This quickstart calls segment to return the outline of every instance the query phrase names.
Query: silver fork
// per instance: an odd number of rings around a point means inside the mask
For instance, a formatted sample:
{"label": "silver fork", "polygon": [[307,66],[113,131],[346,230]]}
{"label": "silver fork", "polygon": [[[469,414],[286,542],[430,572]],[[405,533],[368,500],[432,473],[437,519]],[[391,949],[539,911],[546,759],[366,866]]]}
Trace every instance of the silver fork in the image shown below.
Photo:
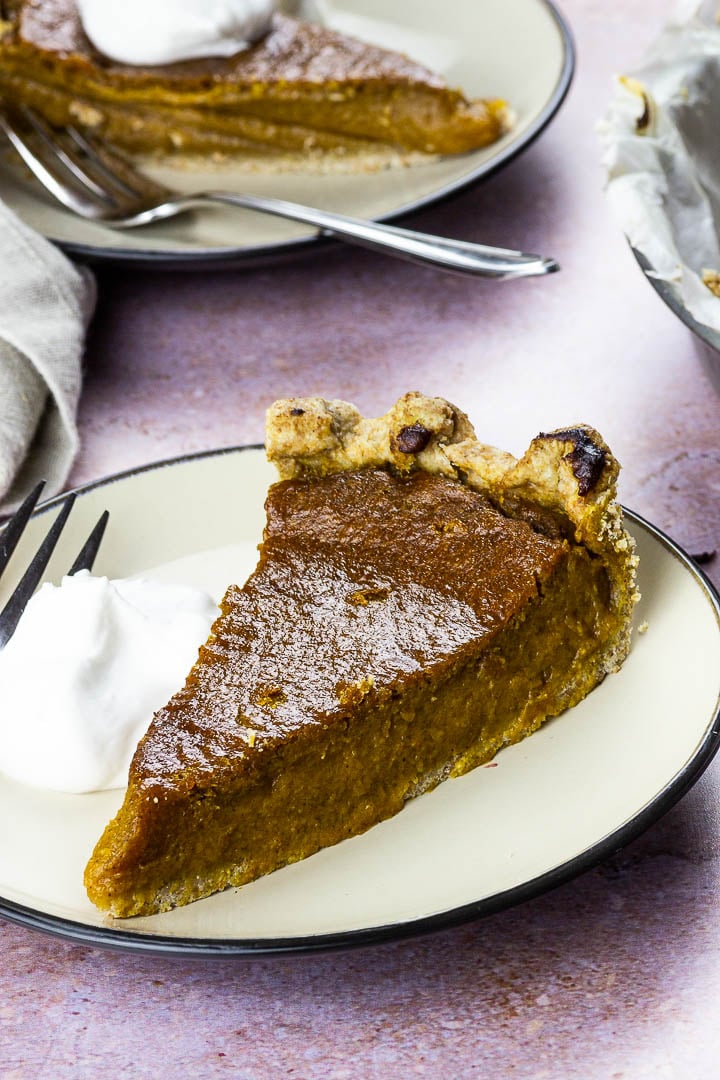
{"label": "silver fork", "polygon": [[[59,513],[31,561],[16,588],[0,613],[0,650],[4,647],[11,638],[30,599],[40,581],[65,525],[75,500],[75,494],[71,493],[65,500]],[[9,520],[0,534],[0,576],[5,571],[37,503],[45,483],[41,481]],[[109,515],[106,510],[99,519],[67,574],[73,575],[83,569],[91,570],[106,528]]]}
{"label": "silver fork", "polygon": [[454,273],[500,279],[544,275],[559,270],[559,264],[551,258],[435,236],[339,214],[278,199],[223,191],[206,191],[181,195],[147,178],[111,149],[72,126],[65,129],[53,129],[31,109],[4,107],[0,114],[0,127],[32,173],[55,199],[79,216],[119,229],[129,229],[167,219],[209,203],[221,203],[250,209],[315,226],[320,232],[360,246],[385,252],[412,262],[430,265]]}

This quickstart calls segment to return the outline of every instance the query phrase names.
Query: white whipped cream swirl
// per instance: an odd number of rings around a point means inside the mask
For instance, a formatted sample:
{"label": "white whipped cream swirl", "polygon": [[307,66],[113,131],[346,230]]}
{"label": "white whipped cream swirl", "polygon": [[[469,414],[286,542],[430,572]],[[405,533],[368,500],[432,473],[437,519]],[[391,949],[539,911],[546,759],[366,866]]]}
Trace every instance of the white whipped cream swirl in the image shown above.
{"label": "white whipped cream swirl", "polygon": [[75,793],[125,786],[130,760],[154,713],[181,687],[218,611],[209,595],[192,587],[140,579],[110,580],[83,571],[55,586],[46,582],[32,598],[12,638],[0,653],[0,772],[23,784]]}
{"label": "white whipped cream swirl", "polygon": [[96,48],[110,59],[127,65],[142,66],[163,65],[200,57],[227,57],[245,49],[268,32],[274,11],[280,6],[275,0],[123,0],[119,3],[108,0],[76,0],[85,33]]}

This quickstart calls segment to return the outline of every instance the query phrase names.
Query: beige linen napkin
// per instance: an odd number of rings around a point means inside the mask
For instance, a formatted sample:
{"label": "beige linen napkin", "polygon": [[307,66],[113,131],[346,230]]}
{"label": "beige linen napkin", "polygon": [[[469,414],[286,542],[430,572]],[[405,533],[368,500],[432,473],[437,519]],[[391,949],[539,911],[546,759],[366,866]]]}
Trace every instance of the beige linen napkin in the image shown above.
{"label": "beige linen napkin", "polygon": [[39,479],[47,479],[44,498],[62,489],[79,446],[76,417],[81,385],[81,362],[86,330],[95,304],[95,282],[89,271],[74,266],[57,248],[27,227],[0,200],[0,513],[12,510]]}

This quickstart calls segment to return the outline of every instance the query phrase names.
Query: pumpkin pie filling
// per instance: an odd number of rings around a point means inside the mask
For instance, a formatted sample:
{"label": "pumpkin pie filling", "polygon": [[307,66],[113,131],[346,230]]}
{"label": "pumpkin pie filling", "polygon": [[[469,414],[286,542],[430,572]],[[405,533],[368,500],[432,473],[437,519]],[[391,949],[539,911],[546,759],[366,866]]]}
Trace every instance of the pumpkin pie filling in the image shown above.
{"label": "pumpkin pie filling", "polygon": [[318,25],[278,14],[267,37],[231,58],[212,57],[146,68],[115,63],[98,52],[84,35],[75,0],[8,0],[10,18],[0,26],[0,90],[11,102],[29,104],[55,125],[82,124],[119,146],[138,153],[277,155],[293,151],[307,154],[360,153],[382,145],[425,154],[460,154],[496,140],[509,126],[508,108],[498,100],[467,100],[461,92],[448,87],[440,76],[398,53],[376,47]]}
{"label": "pumpkin pie filling", "polygon": [[598,434],[585,427],[539,436],[521,461],[477,442],[466,417],[443,400],[407,394],[385,417],[367,422],[346,404],[305,398],[275,403],[268,422],[268,451],[283,477],[267,494],[267,521],[258,567],[245,585],[229,587],[213,630],[183,688],[157,713],[132,762],[125,804],[101,837],[85,873],[90,899],[117,917],[153,913],[248,881],[366,829],[401,810],[406,800],[491,759],[503,747],[535,731],[544,720],[576,704],[609,672],[617,669],[629,648],[629,621],[635,599],[633,550],[613,496],[617,464]]}

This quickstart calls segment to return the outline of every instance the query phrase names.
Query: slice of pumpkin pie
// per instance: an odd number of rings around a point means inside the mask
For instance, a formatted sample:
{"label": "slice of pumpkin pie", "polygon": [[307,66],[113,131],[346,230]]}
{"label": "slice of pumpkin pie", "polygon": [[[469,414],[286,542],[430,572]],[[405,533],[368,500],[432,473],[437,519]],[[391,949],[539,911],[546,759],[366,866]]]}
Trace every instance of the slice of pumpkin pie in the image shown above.
{"label": "slice of pumpkin pie", "polygon": [[537,436],[521,460],[478,442],[465,414],[442,399],[411,393],[379,419],[364,419],[351,404],[314,398],[279,401],[268,411],[267,452],[281,474],[267,495],[267,520],[257,568],[246,584],[229,587],[219,617],[184,686],[156,716],[133,757],[125,802],[100,839],[85,872],[86,887],[94,903],[119,917],[157,912],[251,880],[355,834],[400,811],[406,800],[491,759],[501,748],[534,732],[542,722],[574,705],[621,664],[629,648],[636,557],[615,498],[618,463],[596,431],[582,425]]}
{"label": "slice of pumpkin pie", "polygon": [[249,48],[228,58],[210,57],[157,66],[133,66],[114,62],[94,48],[83,29],[76,0],[6,0],[7,20],[0,23],[0,94],[15,104],[30,105],[55,125],[82,124],[110,141],[133,152],[278,156],[292,152],[318,156],[368,153],[379,146],[433,154],[456,154],[494,142],[510,125],[506,104],[493,100],[468,100],[460,91],[450,88],[439,75],[401,54],[372,45],[317,24],[277,14],[268,34]]}

